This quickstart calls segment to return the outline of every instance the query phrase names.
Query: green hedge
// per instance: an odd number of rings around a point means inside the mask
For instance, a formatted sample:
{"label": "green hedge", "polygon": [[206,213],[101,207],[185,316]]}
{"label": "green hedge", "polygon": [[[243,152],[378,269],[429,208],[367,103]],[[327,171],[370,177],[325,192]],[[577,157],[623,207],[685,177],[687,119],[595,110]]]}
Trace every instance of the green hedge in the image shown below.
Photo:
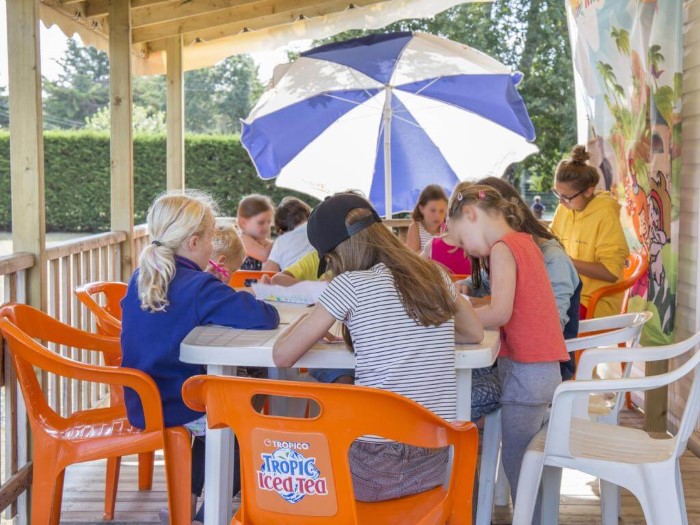
{"label": "green hedge", "polygon": [[[79,232],[109,231],[110,210],[109,151],[109,136],[105,133],[82,131],[51,131],[44,134],[46,223],[46,231]],[[257,177],[255,170],[237,136],[192,135],[186,137],[185,151],[186,163],[186,186],[210,192],[219,204],[222,215],[234,215],[240,198],[251,193],[267,194],[277,203],[284,195],[295,194],[313,206],[317,202],[309,197],[274,187],[274,181],[264,181]],[[134,137],[135,193],[135,224],[144,223],[148,207],[154,198],[166,188],[166,140],[164,135],[138,135]],[[9,133],[0,131],[0,230],[11,230],[9,150]]]}

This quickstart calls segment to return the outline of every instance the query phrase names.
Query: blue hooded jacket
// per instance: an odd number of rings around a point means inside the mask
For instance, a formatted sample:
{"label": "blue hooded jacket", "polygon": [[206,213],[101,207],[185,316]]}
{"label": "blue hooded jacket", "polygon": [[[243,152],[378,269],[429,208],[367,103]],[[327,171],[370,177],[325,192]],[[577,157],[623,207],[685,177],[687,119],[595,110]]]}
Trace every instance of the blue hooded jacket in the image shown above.
{"label": "blue hooded jacket", "polygon": [[[203,415],[188,408],[183,402],[181,392],[183,383],[194,375],[206,373],[204,366],[184,363],[179,360],[180,344],[194,327],[213,324],[243,329],[275,329],[279,323],[279,314],[274,307],[256,299],[249,293],[236,291],[209,273],[203,271],[191,260],[177,256],[176,261],[176,272],[168,290],[169,304],[164,312],[153,312],[142,310],[138,294],[138,269],[133,275],[129,283],[127,293],[122,302],[122,366],[138,369],[148,374],[155,380],[161,396],[165,426],[176,426],[193,421]],[[125,388],[125,398],[128,420],[137,428],[145,428],[143,412],[139,397],[133,390]]]}

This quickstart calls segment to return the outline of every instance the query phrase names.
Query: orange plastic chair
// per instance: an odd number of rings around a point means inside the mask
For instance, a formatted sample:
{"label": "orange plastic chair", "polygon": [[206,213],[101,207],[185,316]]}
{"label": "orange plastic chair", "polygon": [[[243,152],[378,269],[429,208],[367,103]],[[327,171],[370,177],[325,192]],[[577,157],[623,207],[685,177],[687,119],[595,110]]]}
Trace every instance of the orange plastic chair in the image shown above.
{"label": "orange plastic chair", "polygon": [[[33,472],[31,508],[33,525],[58,525],[60,517],[65,467],[75,463],[153,451],[164,448],[170,514],[173,524],[191,524],[191,452],[190,435],[184,427],[164,428],[160,396],[154,381],[146,374],[133,369],[83,364],[59,355],[38,343],[35,339],[81,349],[100,352],[108,359],[117,359],[122,355],[118,339],[74,329],[27,305],[9,304],[0,307],[0,331],[8,344],[10,356],[22,391],[32,432],[33,452]],[[140,396],[147,426],[143,431],[129,425],[123,405],[79,411],[63,418],[49,406],[33,367],[64,377],[132,388]],[[105,517],[113,515],[117,484],[106,488]]]}
{"label": "orange plastic chair", "polygon": [[[121,318],[122,314],[120,302],[127,292],[127,284],[120,282],[107,282],[100,281],[89,283],[79,286],[74,289],[75,294],[81,303],[85,305],[92,313],[95,317],[98,333],[111,336],[119,336],[121,332]],[[105,306],[101,306],[95,299],[95,296],[103,294],[105,298]]]}
{"label": "orange plastic chair", "polygon": [[[478,431],[472,422],[448,423],[413,401],[388,391],[365,387],[208,376],[194,376],[183,385],[183,400],[194,410],[206,410],[209,428],[234,428],[240,446],[242,475],[242,504],[230,524],[274,523],[282,525],[349,524],[471,524],[472,496],[478,445]],[[367,503],[355,502],[347,453],[354,440],[363,435],[376,435],[422,447],[438,447],[453,446],[453,465],[448,487],[441,486],[422,493],[384,502]],[[314,400],[319,405],[321,414],[310,419],[263,415],[253,409],[251,401],[255,395],[273,395]]]}
{"label": "orange plastic chair", "polygon": [[[121,320],[122,314],[120,302],[127,292],[127,284],[120,282],[107,282],[100,281],[85,284],[74,289],[75,296],[95,315],[98,334],[119,337],[121,333]],[[108,459],[107,474],[107,483],[108,505],[111,510],[105,509],[105,519],[112,519],[115,502],[113,498],[116,494],[121,458],[115,457]],[[152,490],[155,451],[139,454],[138,483],[139,490]],[[110,407],[124,406],[123,392],[121,388],[113,385],[110,389]],[[112,366],[119,366],[121,362],[121,354],[116,358],[105,355],[105,364]],[[105,306],[101,306],[94,297],[101,294],[105,295]]]}
{"label": "orange plastic chair", "polygon": [[450,276],[453,282],[455,282],[467,279],[469,276],[470,278],[470,274],[450,274]]}
{"label": "orange plastic chair", "polygon": [[[631,253],[627,258],[625,262],[625,266],[622,280],[611,285],[600,288],[591,294],[586,315],[586,319],[590,319],[594,318],[595,310],[597,305],[601,298],[619,293],[624,291],[620,314],[627,313],[629,299],[633,285],[647,272],[649,263],[647,255],[643,253]],[[633,408],[630,391],[625,394],[627,409]],[[578,367],[581,351],[575,353],[576,366]],[[622,343],[620,346],[625,347]]]}
{"label": "orange plastic chair", "polygon": [[626,259],[623,279],[616,283],[601,288],[592,293],[589,302],[586,316],[586,320],[594,318],[595,311],[597,304],[601,298],[619,293],[624,291],[624,294],[620,314],[627,313],[628,303],[632,286],[647,272],[649,263],[646,254],[632,253]]}
{"label": "orange plastic chair", "polygon": [[238,270],[233,273],[229,282],[229,286],[236,288],[244,287],[246,280],[259,280],[265,275],[270,277],[274,276],[278,272],[268,271],[256,271],[242,270]]}

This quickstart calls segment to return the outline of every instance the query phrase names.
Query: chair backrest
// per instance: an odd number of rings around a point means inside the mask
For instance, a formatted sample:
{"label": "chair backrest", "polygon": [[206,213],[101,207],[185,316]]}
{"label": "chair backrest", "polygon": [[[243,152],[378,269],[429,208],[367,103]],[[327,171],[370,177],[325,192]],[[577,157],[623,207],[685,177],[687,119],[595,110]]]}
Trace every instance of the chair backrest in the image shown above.
{"label": "chair backrest", "polygon": [[698,344],[700,344],[700,332],[692,337],[676,345],[687,349],[687,353],[694,352],[690,359],[685,363],[670,373],[678,373],[681,377],[686,375],[692,371],[694,372],[692,382],[676,437],[677,442],[675,451],[676,457],[682,456],[686,449],[688,440],[695,430],[700,414],[700,353],[697,349]]}
{"label": "chair backrest", "polygon": [[[355,524],[357,520],[348,456],[349,447],[355,439],[364,435],[372,435],[423,447],[440,447],[453,446],[453,469],[448,493],[443,502],[446,514],[443,520],[452,523],[470,523],[472,491],[478,442],[477,428],[471,423],[448,423],[416,403],[391,392],[364,387],[207,376],[194,376],[183,385],[183,397],[186,404],[195,410],[206,411],[210,428],[232,427],[240,444],[243,479],[241,512],[244,523],[284,523],[288,525],[309,525],[327,523],[332,515],[335,524]],[[297,418],[266,415],[256,412],[250,402],[255,395],[272,395],[314,400],[319,405],[321,414],[312,418]]]}
{"label": "chair backrest", "polygon": [[612,285],[603,287],[592,293],[589,302],[587,312],[587,319],[592,319],[595,314],[595,309],[599,300],[604,297],[622,292],[624,292],[620,313],[626,313],[632,286],[647,272],[649,263],[648,256],[644,253],[632,253],[626,258],[623,279]]}
{"label": "chair backrest", "polygon": [[[92,312],[95,317],[98,332],[104,335],[119,336],[121,332],[121,322],[122,312],[120,303],[127,291],[127,284],[120,282],[107,282],[100,281],[89,283],[76,287],[74,292],[78,299]],[[100,305],[96,299],[101,294],[104,298],[104,306]]]}
{"label": "chair backrest", "polygon": [[268,271],[259,271],[239,270],[234,272],[229,281],[229,286],[236,288],[244,287],[247,280],[259,280],[265,275],[270,277],[274,276],[278,272]]}
{"label": "chair backrest", "polygon": [[643,326],[654,316],[651,312],[638,312],[584,320],[579,322],[579,337],[566,340],[568,352],[583,350],[596,347],[616,345],[623,343],[629,343],[631,347],[638,344]]}
{"label": "chair backrest", "polygon": [[[107,357],[119,357],[121,353],[119,339],[87,332],[73,328],[58,321],[38,310],[26,305],[9,303],[0,307],[0,331],[8,344],[12,361],[24,398],[28,414],[33,426],[41,421],[55,428],[60,427],[63,420],[49,405],[42,390],[34,367],[65,377],[78,377],[80,373],[68,375],[69,373],[79,371],[87,366],[59,355],[38,343],[35,339],[85,350],[100,351]],[[82,379],[90,381],[93,377],[87,371]]]}
{"label": "chair backrest", "polygon": [[462,281],[470,277],[470,274],[452,274],[451,272],[450,276],[453,282]]}

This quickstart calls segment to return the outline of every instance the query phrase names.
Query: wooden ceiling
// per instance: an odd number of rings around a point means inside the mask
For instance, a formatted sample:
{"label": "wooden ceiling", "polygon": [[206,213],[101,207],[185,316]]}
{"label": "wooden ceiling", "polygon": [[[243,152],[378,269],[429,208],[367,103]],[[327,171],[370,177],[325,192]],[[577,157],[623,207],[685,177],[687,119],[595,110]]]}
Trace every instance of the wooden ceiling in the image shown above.
{"label": "wooden ceiling", "polygon": [[[300,19],[317,17],[360,7],[387,2],[389,0],[131,0],[132,43],[136,54],[146,58],[150,52],[165,50],[168,37],[182,35],[184,46],[202,42],[210,42],[244,32],[265,29],[290,23]],[[44,7],[70,18],[85,28],[107,39],[109,32],[109,0],[41,0]]]}

